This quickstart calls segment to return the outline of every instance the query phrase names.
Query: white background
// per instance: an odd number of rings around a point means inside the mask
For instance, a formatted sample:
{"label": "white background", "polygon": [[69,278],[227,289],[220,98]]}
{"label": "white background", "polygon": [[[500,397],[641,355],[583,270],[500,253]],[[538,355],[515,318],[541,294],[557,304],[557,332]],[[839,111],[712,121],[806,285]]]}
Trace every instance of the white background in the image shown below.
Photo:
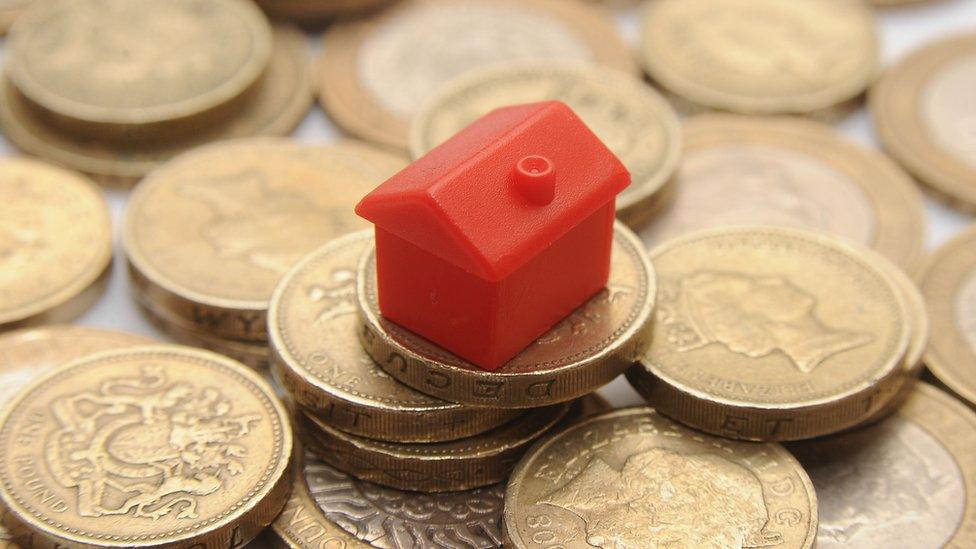
{"label": "white background", "polygon": [[[914,49],[932,40],[965,31],[976,32],[976,0],[942,0],[921,3],[907,7],[879,9],[878,16],[881,33],[883,63],[888,66]],[[130,298],[130,289],[121,250],[117,249],[113,275],[106,293],[94,307],[77,320],[77,324],[129,331],[166,339],[143,318]],[[974,220],[954,211],[926,197],[928,220],[927,242],[929,250],[947,239]],[[296,137],[304,142],[327,143],[337,138],[340,134],[317,104],[296,131]],[[878,147],[869,115],[863,108],[837,125],[845,134],[864,144]],[[641,400],[621,377],[600,392],[616,406],[639,404]],[[117,235],[128,192],[120,190],[107,190],[106,194],[112,208]],[[617,12],[623,34],[633,42],[637,31],[636,17],[633,9],[621,9]],[[12,155],[17,152],[4,140],[0,139],[1,154]],[[320,54],[317,36],[310,35],[310,48],[315,55]],[[976,89],[972,99],[976,102]]]}

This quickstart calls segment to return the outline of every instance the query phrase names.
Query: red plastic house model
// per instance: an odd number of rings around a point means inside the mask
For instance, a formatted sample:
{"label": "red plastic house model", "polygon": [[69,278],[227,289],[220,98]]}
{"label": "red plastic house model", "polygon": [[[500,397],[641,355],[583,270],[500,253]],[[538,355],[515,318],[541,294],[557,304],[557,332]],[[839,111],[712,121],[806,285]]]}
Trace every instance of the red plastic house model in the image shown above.
{"label": "red plastic house model", "polygon": [[355,212],[375,224],[379,304],[383,316],[482,368],[495,371],[605,286],[609,273],[616,195],[630,183],[630,175],[620,161],[564,103],[552,101],[498,109],[483,117],[375,189],[358,204]]}

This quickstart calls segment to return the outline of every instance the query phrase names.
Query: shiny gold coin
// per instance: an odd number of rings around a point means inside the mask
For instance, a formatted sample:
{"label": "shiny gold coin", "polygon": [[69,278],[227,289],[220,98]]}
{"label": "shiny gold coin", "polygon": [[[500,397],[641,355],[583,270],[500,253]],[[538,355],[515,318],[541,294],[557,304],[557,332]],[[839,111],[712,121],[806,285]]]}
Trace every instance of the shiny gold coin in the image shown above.
{"label": "shiny gold coin", "polygon": [[51,0],[32,4],[11,29],[6,56],[6,73],[18,90],[34,104],[44,110],[48,121],[96,137],[119,133],[130,137],[132,127],[188,119],[228,103],[253,85],[267,66],[271,50],[271,31],[266,19],[251,1],[235,0]]}
{"label": "shiny gold coin", "polygon": [[368,252],[359,264],[357,295],[363,323],[359,336],[367,353],[393,378],[424,393],[453,402],[502,408],[527,408],[568,401],[596,390],[616,377],[643,355],[651,340],[651,318],[657,291],[656,277],[642,245],[628,228],[617,222],[613,243],[610,278],[606,289],[583,305],[499,369],[489,372],[457,357],[417,335],[381,317],[378,304],[374,251]]}
{"label": "shiny gold coin", "polygon": [[127,206],[123,239],[132,274],[146,301],[182,320],[194,330],[225,338],[258,341],[267,340],[266,312],[273,289],[283,274],[307,253],[335,237],[368,225],[353,213],[354,204],[371,189],[406,165],[404,159],[351,142],[325,146],[308,145],[289,140],[258,139],[219,143],[187,153],[155,171],[136,188]]}
{"label": "shiny gold coin", "polygon": [[33,537],[33,546],[104,547],[176,546],[209,548],[239,546],[251,539],[281,511],[291,485],[292,436],[285,411],[270,386],[243,365],[215,354],[176,346],[148,346],[98,353],[65,365],[30,385],[6,408],[0,421],[0,496],[15,534]]}
{"label": "shiny gold coin", "polygon": [[327,19],[355,14],[378,8],[393,2],[393,0],[256,0],[257,4],[271,17],[291,19],[297,23],[317,23]]}
{"label": "shiny gold coin", "polygon": [[684,126],[685,145],[680,167],[674,181],[675,188],[671,203],[639,232],[642,238],[650,247],[695,230],[731,225],[760,224],[814,230],[839,235],[876,249],[903,268],[912,269],[920,261],[925,231],[925,222],[922,198],[912,179],[883,155],[861,147],[842,137],[829,126],[801,119],[748,117],[732,115],[710,114],[686,120]]}
{"label": "shiny gold coin", "polygon": [[828,108],[860,95],[873,79],[879,63],[879,48],[874,13],[861,2],[844,0],[661,0],[647,3],[643,17],[640,47],[646,71],[663,87],[692,102],[711,108],[753,114],[808,113]]}
{"label": "shiny gold coin", "polygon": [[290,133],[305,116],[312,100],[310,69],[304,34],[290,27],[277,27],[274,33],[274,47],[269,65],[257,83],[235,102],[235,112],[228,120],[210,125],[188,136],[173,141],[121,143],[107,144],[65,133],[44,120],[9,82],[0,82],[0,119],[5,137],[21,150],[64,166],[90,174],[101,182],[114,185],[130,185],[175,156],[185,151],[211,142],[243,137],[284,135]]}
{"label": "shiny gold coin", "polygon": [[976,459],[972,451],[976,444],[976,415],[956,400],[931,386],[921,383],[894,416],[879,424],[838,436],[791,444],[789,448],[807,470],[817,491],[819,504],[819,527],[817,547],[822,549],[876,547],[908,547],[924,549],[973,547],[976,542]]}
{"label": "shiny gold coin", "polygon": [[880,138],[886,149],[920,180],[957,205],[976,211],[976,140],[973,136],[972,121],[976,115],[976,102],[972,101],[974,83],[976,79],[976,34],[968,34],[933,43],[913,53],[887,72],[871,93],[870,106]]}
{"label": "shiny gold coin", "polygon": [[108,207],[99,190],[87,179],[75,173],[32,160],[10,158],[0,161],[0,329],[44,323],[54,323],[70,320],[84,311],[101,295],[112,258],[112,228]]}
{"label": "shiny gold coin", "polygon": [[751,547],[810,548],[814,543],[817,527],[817,499],[809,478],[793,457],[778,444],[737,442],[701,434],[670,421],[649,408],[632,408],[599,414],[536,445],[521,461],[508,482],[504,513],[506,547],[520,548],[723,547]]}
{"label": "shiny gold coin", "polygon": [[919,283],[933,328],[930,344],[924,359],[930,371],[950,389],[971,403],[976,404],[976,226],[973,226],[938,249],[930,258],[918,277]]}
{"label": "shiny gold coin", "polygon": [[364,230],[335,240],[302,259],[280,282],[271,300],[268,316],[269,335],[274,355],[274,366],[282,385],[296,403],[331,426],[356,435],[388,441],[425,442],[461,439],[481,433],[515,418],[519,412],[495,408],[475,408],[447,402],[420,393],[394,380],[379,367],[362,348],[356,336],[360,326],[356,302],[356,268],[362,253],[372,245],[372,231]]}
{"label": "shiny gold coin", "polygon": [[531,410],[514,420],[494,430],[461,440],[418,444],[384,442],[354,436],[335,429],[324,422],[303,412],[296,414],[297,431],[308,449],[329,464],[362,480],[403,490],[422,492],[446,492],[467,490],[502,482],[520,457],[534,441],[546,433],[566,415],[569,404],[558,404]]}
{"label": "shiny gold coin", "polygon": [[881,256],[835,238],[804,231],[766,227],[741,227],[696,232],[658,247],[651,254],[661,279],[656,325],[650,351],[627,374],[634,387],[663,414],[701,430],[726,437],[757,440],[791,440],[825,435],[859,424],[881,410],[903,384],[903,365],[911,335],[911,321],[903,293],[888,275]]}
{"label": "shiny gold coin", "polygon": [[333,119],[349,132],[366,139],[401,149],[408,149],[408,124],[426,99],[440,87],[464,72],[497,63],[512,61],[550,59],[587,61],[635,73],[635,65],[609,14],[596,6],[558,0],[473,0],[460,3],[449,0],[405,0],[369,19],[332,26],[326,33],[320,76],[321,101]]}
{"label": "shiny gold coin", "polygon": [[467,73],[451,82],[429,100],[413,120],[410,135],[411,154],[417,159],[490,111],[503,106],[555,99],[566,102],[622,161],[631,173],[633,183],[617,197],[618,216],[631,226],[639,225],[644,212],[677,168],[681,150],[681,128],[674,110],[661,96],[643,82],[619,71],[580,63],[557,63],[549,61],[493,67]]}

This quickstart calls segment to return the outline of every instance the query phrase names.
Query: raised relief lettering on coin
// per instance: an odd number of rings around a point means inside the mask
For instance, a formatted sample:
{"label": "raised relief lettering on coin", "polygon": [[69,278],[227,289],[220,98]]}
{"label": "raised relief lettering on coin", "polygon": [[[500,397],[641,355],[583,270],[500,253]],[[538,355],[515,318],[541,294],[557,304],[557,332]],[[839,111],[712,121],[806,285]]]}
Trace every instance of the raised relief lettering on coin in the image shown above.
{"label": "raised relief lettering on coin", "polygon": [[972,90],[976,88],[976,54],[967,54],[947,64],[932,75],[921,91],[920,102],[920,115],[925,122],[932,138],[945,150],[972,168],[976,170],[976,104],[972,100]]}

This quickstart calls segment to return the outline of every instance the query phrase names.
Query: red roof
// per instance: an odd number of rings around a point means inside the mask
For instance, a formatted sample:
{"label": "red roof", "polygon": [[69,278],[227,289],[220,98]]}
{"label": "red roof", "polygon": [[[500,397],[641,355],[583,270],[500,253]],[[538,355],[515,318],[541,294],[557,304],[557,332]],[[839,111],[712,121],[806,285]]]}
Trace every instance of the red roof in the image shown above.
{"label": "red roof", "polygon": [[[498,109],[486,115],[372,191],[357,205],[356,212],[376,225],[469,272],[489,280],[499,280],[514,272],[623,190],[630,182],[630,175],[620,161],[566,105],[557,100]],[[515,166],[528,156],[540,156],[550,160],[555,172],[555,190],[550,203],[541,205],[517,189]]]}

